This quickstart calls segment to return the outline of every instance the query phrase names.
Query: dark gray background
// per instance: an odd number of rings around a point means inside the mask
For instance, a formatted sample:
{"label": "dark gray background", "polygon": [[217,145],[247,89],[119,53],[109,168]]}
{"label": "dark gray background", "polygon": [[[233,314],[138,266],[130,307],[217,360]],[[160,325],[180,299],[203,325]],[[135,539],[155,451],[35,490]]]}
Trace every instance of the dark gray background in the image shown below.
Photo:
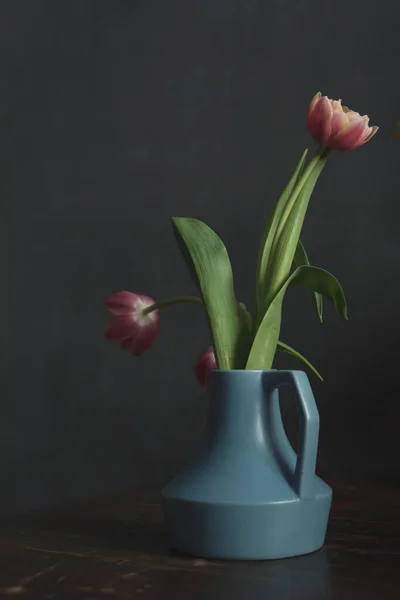
{"label": "dark gray background", "polygon": [[[234,266],[238,298],[250,303],[254,285],[255,258],[263,223],[305,146],[314,147],[305,130],[305,114],[312,95],[319,90],[370,116],[382,128],[370,144],[351,154],[333,155],[314,192],[302,237],[313,262],[337,274],[347,294],[350,320],[344,324],[328,305],[323,326],[318,324],[302,290],[291,291],[286,300],[282,338],[312,359],[326,377],[324,385],[311,378],[321,415],[320,467],[325,470],[399,471],[399,184],[400,146],[394,132],[400,115],[398,1],[244,0],[63,0],[55,1],[8,0],[0,3],[1,85],[0,157],[2,269],[1,303],[2,385],[0,419],[0,510],[11,512],[45,506],[141,484],[161,485],[191,456],[203,434],[208,399],[191,374],[198,353],[209,343],[205,320],[198,306],[172,307],[162,313],[161,336],[150,352],[137,360],[103,340],[107,317],[102,304],[107,295],[125,289],[159,298],[195,292],[170,230],[171,215],[201,217],[224,238]],[[295,411],[291,406],[288,428],[295,428]],[[277,366],[299,367],[284,357]]]}

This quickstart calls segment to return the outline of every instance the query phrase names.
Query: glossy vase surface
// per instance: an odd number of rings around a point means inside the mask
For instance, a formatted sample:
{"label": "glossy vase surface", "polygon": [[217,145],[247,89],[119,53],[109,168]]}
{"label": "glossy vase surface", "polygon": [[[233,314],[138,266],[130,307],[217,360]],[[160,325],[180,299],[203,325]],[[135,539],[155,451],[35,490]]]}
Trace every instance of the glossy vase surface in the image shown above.
{"label": "glossy vase surface", "polygon": [[[162,491],[163,510],[171,547],[183,553],[202,557],[228,559],[275,559],[313,552],[323,546],[333,491],[315,473],[318,442],[319,415],[306,373],[298,371],[215,370],[211,374],[207,435],[202,451]],[[278,390],[283,384],[293,388],[300,415],[300,431],[298,453],[294,452],[285,433],[280,411]]]}

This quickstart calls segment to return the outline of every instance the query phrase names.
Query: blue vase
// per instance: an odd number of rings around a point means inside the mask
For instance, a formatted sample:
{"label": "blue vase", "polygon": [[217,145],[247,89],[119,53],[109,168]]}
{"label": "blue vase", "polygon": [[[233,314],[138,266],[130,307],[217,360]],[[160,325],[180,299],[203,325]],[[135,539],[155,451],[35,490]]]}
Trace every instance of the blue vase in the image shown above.
{"label": "blue vase", "polygon": [[[171,547],[183,553],[203,557],[223,559],[274,559],[304,554],[318,550],[324,543],[333,490],[315,475],[319,425],[319,415],[307,376],[301,371],[215,370],[210,375],[210,400],[206,443],[198,456],[161,491],[165,521],[170,537]],[[281,385],[289,385],[294,389],[300,415],[300,441],[297,455],[293,450],[285,434],[280,412],[278,390]]]}

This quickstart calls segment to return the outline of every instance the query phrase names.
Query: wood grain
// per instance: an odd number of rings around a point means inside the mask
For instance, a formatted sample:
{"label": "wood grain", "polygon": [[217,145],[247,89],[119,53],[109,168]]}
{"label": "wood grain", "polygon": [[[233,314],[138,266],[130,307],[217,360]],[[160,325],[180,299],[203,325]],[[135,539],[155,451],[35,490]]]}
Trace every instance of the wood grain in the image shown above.
{"label": "wood grain", "polygon": [[149,600],[198,600],[202,599],[219,600],[332,600],[389,600],[400,599],[400,481],[392,479],[376,478],[368,481],[350,477],[336,476],[327,479],[334,488],[335,496],[326,544],[323,550],[308,556],[269,562],[222,562],[182,556],[169,550],[163,526],[157,491],[133,491],[116,496],[36,513],[0,522],[0,598],[88,600],[142,598]]}

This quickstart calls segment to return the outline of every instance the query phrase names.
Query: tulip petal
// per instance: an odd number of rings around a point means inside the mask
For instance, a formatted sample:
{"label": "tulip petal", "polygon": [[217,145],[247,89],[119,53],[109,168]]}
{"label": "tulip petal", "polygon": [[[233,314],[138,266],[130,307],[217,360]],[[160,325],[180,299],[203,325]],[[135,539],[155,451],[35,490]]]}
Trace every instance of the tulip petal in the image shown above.
{"label": "tulip petal", "polygon": [[312,99],[312,100],[309,107],[309,114],[313,111],[318,102],[321,98],[321,92],[317,92],[319,93],[316,93]]}
{"label": "tulip petal", "polygon": [[134,309],[138,295],[127,291],[122,291],[106,298],[104,304],[105,308],[115,315],[120,315],[130,313],[132,313]]}
{"label": "tulip petal", "polygon": [[144,310],[155,303],[154,300],[146,296],[141,295],[137,295],[134,306],[134,311],[136,319],[139,324],[146,324],[158,319],[158,310],[154,310],[144,316],[143,312]]}
{"label": "tulip petal", "polygon": [[370,130],[367,134],[364,140],[363,139],[363,144],[367,142],[375,135],[379,128],[380,127],[374,126],[373,126],[368,129]]}
{"label": "tulip petal", "polygon": [[194,370],[196,376],[200,384],[208,390],[209,385],[209,381],[210,371],[217,368],[213,347],[209,346],[199,357],[195,365]]}
{"label": "tulip petal", "polygon": [[343,151],[353,150],[362,145],[365,134],[366,126],[364,121],[361,119],[358,121],[353,121],[343,127],[334,138],[331,139],[329,144],[332,149]]}
{"label": "tulip petal", "polygon": [[122,341],[127,339],[137,334],[139,327],[138,323],[134,320],[134,316],[132,313],[128,315],[118,315],[113,317],[110,322],[106,332],[106,338],[109,340],[118,341]]}
{"label": "tulip petal", "polygon": [[310,134],[318,144],[325,146],[331,133],[331,120],[333,112],[332,105],[328,98],[325,96],[320,99],[311,113],[309,113],[307,121],[307,127]]}
{"label": "tulip petal", "polygon": [[139,356],[149,349],[153,343],[158,334],[159,328],[159,321],[157,320],[145,326],[139,327],[134,335],[125,340],[121,344],[122,348],[135,356]]}
{"label": "tulip petal", "polygon": [[[319,121],[316,117],[316,107],[319,103],[320,99],[319,98],[317,104],[314,103],[315,97],[314,97],[311,104],[308,112],[306,125],[308,130],[310,134],[313,137],[314,141],[319,134]],[[312,106],[313,103],[315,104]]]}
{"label": "tulip petal", "polygon": [[346,114],[347,118],[349,122],[356,122],[363,121],[363,122],[367,121],[367,125],[369,120],[367,116],[362,117],[359,112],[354,111],[349,109],[349,110]]}
{"label": "tulip petal", "polygon": [[340,98],[339,100],[332,100],[331,102],[333,110],[336,111],[343,112],[343,109]]}
{"label": "tulip petal", "polygon": [[343,127],[348,123],[348,119],[346,113],[345,113],[341,110],[334,110],[333,113],[331,124],[331,137],[333,138],[340,130]]}

